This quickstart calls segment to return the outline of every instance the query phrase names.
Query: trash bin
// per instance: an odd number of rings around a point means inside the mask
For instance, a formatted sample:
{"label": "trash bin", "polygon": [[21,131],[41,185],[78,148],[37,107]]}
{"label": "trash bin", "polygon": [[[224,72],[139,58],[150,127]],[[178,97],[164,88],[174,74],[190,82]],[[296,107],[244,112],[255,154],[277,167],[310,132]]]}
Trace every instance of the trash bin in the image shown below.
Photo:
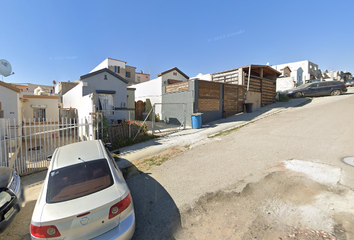
{"label": "trash bin", "polygon": [[193,129],[200,129],[202,126],[202,113],[194,113],[196,114],[192,114],[191,118],[192,126]]}
{"label": "trash bin", "polygon": [[252,113],[252,111],[253,103],[245,103],[245,109],[246,113]]}

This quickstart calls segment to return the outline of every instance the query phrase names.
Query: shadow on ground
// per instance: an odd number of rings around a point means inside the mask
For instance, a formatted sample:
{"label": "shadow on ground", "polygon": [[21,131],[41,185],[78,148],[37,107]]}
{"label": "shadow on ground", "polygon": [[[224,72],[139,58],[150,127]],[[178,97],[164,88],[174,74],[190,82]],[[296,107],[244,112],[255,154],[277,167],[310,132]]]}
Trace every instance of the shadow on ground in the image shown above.
{"label": "shadow on ground", "polygon": [[23,240],[31,240],[30,231],[30,223],[32,215],[32,213],[36,203],[36,201],[30,201],[25,203],[25,205],[21,210],[15,217],[11,223],[5,231],[0,235],[0,239]]}
{"label": "shadow on ground", "polygon": [[281,102],[279,102],[262,107],[255,110],[250,113],[243,112],[226,118],[217,120],[204,125],[203,126],[203,127],[212,128],[217,126],[220,124],[233,122],[237,123],[238,122],[244,122],[251,121],[249,122],[255,121],[268,115],[283,111],[285,109],[290,108],[288,107],[294,108],[301,107],[306,105],[312,102],[312,98],[306,98],[306,100],[300,99],[291,99],[294,101],[300,100],[302,102],[296,105],[287,107]]}
{"label": "shadow on ground", "polygon": [[174,201],[167,191],[153,178],[147,173],[140,172],[133,164],[129,169],[124,171],[127,183],[130,189],[133,199],[136,217],[136,229],[133,240],[148,239],[174,239],[173,236],[175,232],[181,228],[181,220],[180,213]]}

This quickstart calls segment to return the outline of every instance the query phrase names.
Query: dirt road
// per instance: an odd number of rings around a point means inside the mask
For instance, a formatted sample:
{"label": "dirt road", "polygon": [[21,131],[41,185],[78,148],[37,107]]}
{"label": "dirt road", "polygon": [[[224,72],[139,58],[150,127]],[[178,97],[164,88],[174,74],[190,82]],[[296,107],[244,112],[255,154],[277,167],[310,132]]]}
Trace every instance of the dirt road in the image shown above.
{"label": "dirt road", "polygon": [[[353,239],[354,219],[353,201],[354,177],[354,167],[344,164],[342,158],[354,155],[354,149],[351,144],[354,133],[354,126],[351,122],[354,116],[354,111],[344,111],[354,106],[354,95],[333,97],[316,98],[308,105],[283,112],[254,123],[230,133],[206,140],[193,146],[180,146],[189,149],[160,165],[127,180],[137,205],[137,228],[134,239],[168,239],[335,239],[348,240]],[[292,167],[284,164],[294,159],[300,160]],[[301,171],[311,169],[315,171]]]}
{"label": "dirt road", "polygon": [[[291,161],[282,164],[291,163],[296,166],[306,167],[310,169],[309,176],[279,166],[276,171],[269,174],[259,182],[247,184],[241,192],[223,190],[208,194],[199,199],[194,208],[182,214],[182,229],[174,236],[178,239],[304,239],[354,239],[354,233],[353,229],[354,223],[353,218],[354,210],[352,201],[354,196],[353,191],[343,186],[337,185],[337,180],[330,183],[319,181],[327,178],[328,171],[323,170],[336,170],[329,166],[318,164],[314,166],[305,161]],[[316,181],[310,178],[317,175]]]}

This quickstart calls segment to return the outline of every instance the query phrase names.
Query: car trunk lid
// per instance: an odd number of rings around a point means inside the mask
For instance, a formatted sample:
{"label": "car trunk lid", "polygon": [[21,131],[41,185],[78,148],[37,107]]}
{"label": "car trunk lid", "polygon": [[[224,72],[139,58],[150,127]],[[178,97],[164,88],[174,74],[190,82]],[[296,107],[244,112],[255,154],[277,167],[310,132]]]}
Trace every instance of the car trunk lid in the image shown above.
{"label": "car trunk lid", "polygon": [[110,208],[115,204],[123,199],[127,194],[127,192],[121,194],[120,197],[117,197],[117,190],[114,186],[104,190],[84,197],[85,198],[79,198],[59,203],[45,204],[40,221],[42,226],[49,225],[55,225],[61,234],[61,238],[66,237],[66,239],[89,239],[100,235],[110,230],[119,225],[120,219],[120,215],[113,218],[109,219]]}

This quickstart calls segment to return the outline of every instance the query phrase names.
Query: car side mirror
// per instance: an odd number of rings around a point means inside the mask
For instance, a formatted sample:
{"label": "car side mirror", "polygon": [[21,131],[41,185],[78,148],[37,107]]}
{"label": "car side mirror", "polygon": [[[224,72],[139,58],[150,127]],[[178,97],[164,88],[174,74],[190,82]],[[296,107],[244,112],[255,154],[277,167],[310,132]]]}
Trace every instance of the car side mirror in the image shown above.
{"label": "car side mirror", "polygon": [[52,159],[52,155],[48,155],[50,156],[47,156],[47,161],[51,161]]}
{"label": "car side mirror", "polygon": [[104,145],[107,149],[108,147],[108,149],[113,147],[111,143],[104,143]]}

